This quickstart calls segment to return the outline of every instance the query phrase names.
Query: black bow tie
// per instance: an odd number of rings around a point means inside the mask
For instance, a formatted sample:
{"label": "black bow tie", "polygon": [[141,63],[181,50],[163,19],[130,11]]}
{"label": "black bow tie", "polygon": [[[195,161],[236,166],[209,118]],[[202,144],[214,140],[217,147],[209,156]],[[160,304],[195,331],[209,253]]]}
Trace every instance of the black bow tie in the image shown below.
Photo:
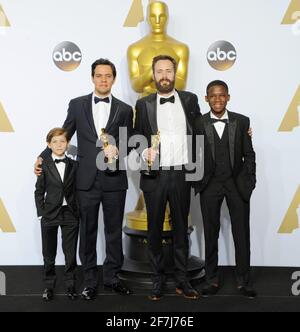
{"label": "black bow tie", "polygon": [[228,119],[211,119],[211,123],[213,124],[219,122],[221,122],[225,124],[225,125],[229,123]]}
{"label": "black bow tie", "polygon": [[175,97],[174,95],[168,98],[160,98],[160,104],[162,105],[168,102],[173,103],[174,105],[175,101]]}
{"label": "black bow tie", "polygon": [[109,103],[110,101],[109,97],[102,98],[94,97],[94,101],[96,105],[98,103],[101,102]]}
{"label": "black bow tie", "polygon": [[62,163],[60,162],[66,163],[66,158],[62,159],[56,159],[53,161],[57,164]]}

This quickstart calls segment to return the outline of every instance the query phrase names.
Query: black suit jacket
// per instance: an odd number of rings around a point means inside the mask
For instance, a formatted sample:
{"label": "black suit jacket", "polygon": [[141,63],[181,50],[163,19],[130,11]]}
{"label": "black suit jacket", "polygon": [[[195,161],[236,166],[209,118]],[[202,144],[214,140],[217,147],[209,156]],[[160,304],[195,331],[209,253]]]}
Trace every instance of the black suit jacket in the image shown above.
{"label": "black suit jacket", "polygon": [[[229,122],[228,126],[229,138],[230,159],[233,173],[233,177],[243,200],[249,201],[253,190],[256,184],[256,170],[255,153],[252,144],[252,140],[248,133],[250,122],[249,118],[238,113],[228,112]],[[195,185],[195,193],[201,192],[205,189],[211,179],[214,175],[215,165],[215,153],[214,130],[209,112],[203,116],[196,119],[195,124],[195,134],[200,135],[204,135],[204,176],[201,181],[197,182]]]}
{"label": "black suit jacket", "polygon": [[76,196],[76,180],[77,162],[66,157],[66,164],[64,180],[62,181],[54,161],[51,156],[44,160],[42,167],[43,173],[37,178],[35,194],[35,199],[38,216],[42,217],[48,221],[54,220],[58,215],[62,206],[64,197],[66,199],[68,206],[72,211],[75,217],[78,218],[78,206]]}
{"label": "black suit jacket", "polygon": [[[90,95],[79,97],[70,101],[67,117],[63,126],[68,132],[71,138],[77,131],[77,140],[78,146],[77,159],[79,164],[77,174],[77,190],[89,190],[93,185],[97,172],[96,160],[97,156],[101,151],[101,147],[96,147],[96,142],[98,138],[93,118],[92,107],[92,93]],[[119,127],[126,127],[128,131],[128,139],[132,135],[133,125],[133,112],[132,107],[112,96],[111,109],[109,119],[105,129],[107,133],[115,138],[117,146],[119,145]],[[119,191],[128,189],[128,184],[126,171],[121,171],[109,174],[100,171],[101,175],[102,191]],[[51,154],[51,150],[47,149],[40,155],[43,159]]]}
{"label": "black suit jacket", "polygon": [[[151,147],[151,136],[156,135],[158,130],[157,115],[157,94],[152,94],[137,101],[136,106],[136,111],[135,132],[146,137],[148,142],[148,147]],[[192,93],[184,91],[177,91],[179,97],[182,104],[186,119],[187,129],[187,135],[193,136],[194,131],[193,128],[195,120],[197,116],[201,115],[200,108],[198,103],[198,99],[196,95]],[[157,186],[159,179],[159,175],[154,178],[141,174],[140,189],[145,192],[149,192],[154,191]],[[189,151],[189,157],[192,157],[192,151]],[[188,146],[189,150],[193,147]]]}

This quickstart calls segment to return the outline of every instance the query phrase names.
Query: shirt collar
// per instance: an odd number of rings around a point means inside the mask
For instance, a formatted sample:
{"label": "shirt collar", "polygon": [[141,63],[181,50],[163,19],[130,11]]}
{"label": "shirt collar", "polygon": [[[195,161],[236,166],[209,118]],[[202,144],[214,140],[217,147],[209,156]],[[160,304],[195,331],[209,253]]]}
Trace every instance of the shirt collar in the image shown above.
{"label": "shirt collar", "polygon": [[228,111],[226,110],[224,114],[221,118],[219,118],[216,116],[211,112],[210,113],[210,117],[213,119],[223,120],[227,120],[229,119],[228,115]]}
{"label": "shirt collar", "polygon": [[162,98],[169,98],[173,96],[177,97],[176,96],[176,91],[175,90],[173,91],[167,96],[163,96],[158,93],[157,92],[158,100],[160,100]]}
{"label": "shirt collar", "polygon": [[56,156],[53,152],[52,155],[52,157],[53,161],[57,160],[61,160],[66,158],[66,154],[63,155],[65,156],[58,157],[60,156]]}
{"label": "shirt collar", "polygon": [[104,98],[108,97],[109,99],[109,103],[111,103],[112,99],[112,94],[110,93],[109,95],[100,97],[95,94],[95,92],[93,92],[92,101],[95,106],[94,97],[95,99],[95,97],[103,99]]}

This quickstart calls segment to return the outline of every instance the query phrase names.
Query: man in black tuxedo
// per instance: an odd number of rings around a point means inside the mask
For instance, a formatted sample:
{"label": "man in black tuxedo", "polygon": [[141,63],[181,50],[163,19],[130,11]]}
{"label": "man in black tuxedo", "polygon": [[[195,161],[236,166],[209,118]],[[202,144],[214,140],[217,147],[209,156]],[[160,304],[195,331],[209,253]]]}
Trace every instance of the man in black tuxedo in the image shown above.
{"label": "man in black tuxedo", "polygon": [[248,118],[240,114],[229,112],[226,107],[230,97],[227,84],[222,81],[213,81],[208,85],[206,99],[212,111],[196,119],[195,126],[195,134],[204,136],[205,143],[204,150],[204,177],[195,186],[196,193],[200,193],[205,237],[205,254],[207,286],[203,289],[202,296],[215,295],[219,291],[218,268],[218,242],[220,227],[220,212],[222,203],[225,197],[231,218],[232,230],[235,246],[238,288],[240,293],[249,298],[254,298],[256,293],[249,285],[250,261],[250,234],[249,223],[250,207],[249,203],[251,195],[256,183],[256,170],[255,155],[249,130],[250,122]]}
{"label": "man in black tuxedo", "polygon": [[[114,172],[108,172],[97,169],[96,159],[102,147],[96,147],[96,143],[100,136],[102,128],[105,128],[105,132],[115,139],[116,144],[110,144],[103,149],[108,160],[117,159],[119,142],[127,139],[119,136],[119,129],[123,127],[127,128],[128,139],[132,133],[133,121],[133,111],[131,107],[113,96],[110,92],[116,77],[116,69],[113,63],[105,59],[100,59],[92,64],[92,79],[96,89],[92,94],[71,100],[69,106],[68,115],[63,126],[68,132],[71,138],[77,131],[78,151],[77,157],[78,161],[77,184],[80,212],[80,257],[84,272],[84,290],[82,294],[84,299],[89,300],[96,298],[97,278],[97,256],[96,249],[98,226],[98,218],[100,205],[102,202],[105,228],[106,252],[106,257],[103,268],[104,287],[124,296],[130,294],[130,290],[117,278],[123,264],[122,235],[122,228],[126,195],[128,187],[127,175],[125,170],[118,170]],[[44,159],[50,151],[46,150],[40,155]],[[38,166],[40,159],[36,164],[36,173],[39,174]]]}
{"label": "man in black tuxedo", "polygon": [[[153,59],[153,74],[158,92],[138,100],[136,104],[136,118],[135,129],[138,134],[145,136],[148,142],[147,148],[143,151],[142,156],[145,161],[154,162],[159,154],[158,171],[151,170],[150,174],[141,173],[140,187],[144,194],[148,218],[148,242],[149,256],[154,274],[153,283],[153,289],[149,299],[156,301],[163,297],[163,288],[165,280],[162,241],[163,226],[167,202],[169,201],[172,224],[175,269],[174,274],[177,284],[176,292],[190,299],[197,299],[199,295],[191,286],[186,275],[189,249],[188,232],[188,217],[190,205],[190,196],[191,184],[186,179],[186,171],[185,166],[190,163],[191,154],[191,146],[188,142],[187,135],[193,135],[193,126],[196,116],[201,114],[196,95],[188,92],[175,90],[175,76],[177,65],[175,60],[168,56],[162,55]],[[160,131],[160,151],[151,148],[151,136],[156,134]]]}
{"label": "man in black tuxedo", "polygon": [[45,159],[42,166],[43,171],[41,175],[37,178],[35,194],[35,199],[38,215],[41,220],[42,241],[44,264],[44,277],[45,289],[43,295],[44,301],[50,301],[53,299],[56,280],[55,262],[57,251],[57,242],[58,228],[61,227],[62,237],[62,245],[65,257],[65,274],[64,278],[67,289],[67,295],[70,300],[74,300],[77,296],[75,288],[75,270],[77,266],[76,260],[79,224],[79,213],[77,204],[76,189],[76,178],[77,162],[72,160],[65,156],[69,140],[67,131],[62,128],[54,128],[47,136],[47,143],[53,154]]}

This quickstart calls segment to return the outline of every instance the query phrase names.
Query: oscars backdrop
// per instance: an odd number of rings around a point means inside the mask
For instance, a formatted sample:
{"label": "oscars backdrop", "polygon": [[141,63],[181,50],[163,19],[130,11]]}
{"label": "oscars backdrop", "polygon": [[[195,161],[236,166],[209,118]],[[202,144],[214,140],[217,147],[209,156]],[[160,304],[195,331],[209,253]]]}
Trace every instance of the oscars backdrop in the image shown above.
{"label": "oscars backdrop", "polygon": [[[138,95],[132,90],[129,78],[126,53],[128,46],[148,33],[148,25],[145,20],[148,0],[87,0],[83,1],[59,0],[0,0],[0,232],[0,265],[42,265],[40,229],[36,214],[33,196],[35,181],[33,166],[37,156],[45,147],[45,137],[50,128],[64,124],[69,99],[92,92],[90,65],[96,58],[105,57],[110,59],[117,65],[118,75],[113,94],[134,106]],[[257,154],[257,166],[258,182],[251,203],[252,264],[268,266],[300,266],[299,253],[300,158],[299,147],[300,135],[299,118],[300,96],[300,0],[254,0],[250,1],[228,0],[165,0],[169,8],[170,17],[168,31],[170,35],[188,45],[190,49],[189,71],[187,89],[198,95],[202,112],[209,111],[204,100],[206,85],[213,79],[223,79],[229,84],[231,96],[229,109],[249,116],[254,133],[253,141]],[[234,249],[228,211],[224,203],[222,214],[222,229],[220,239],[220,264],[234,264]],[[192,254],[203,257],[203,230],[198,197],[192,197],[191,219],[196,231],[192,234]],[[127,212],[133,211],[139,196],[138,175],[129,171],[130,184],[126,207]],[[104,241],[101,215],[98,248],[100,265],[104,256]],[[57,263],[63,264],[62,255],[59,251]],[[76,138],[71,142],[76,147]]]}

